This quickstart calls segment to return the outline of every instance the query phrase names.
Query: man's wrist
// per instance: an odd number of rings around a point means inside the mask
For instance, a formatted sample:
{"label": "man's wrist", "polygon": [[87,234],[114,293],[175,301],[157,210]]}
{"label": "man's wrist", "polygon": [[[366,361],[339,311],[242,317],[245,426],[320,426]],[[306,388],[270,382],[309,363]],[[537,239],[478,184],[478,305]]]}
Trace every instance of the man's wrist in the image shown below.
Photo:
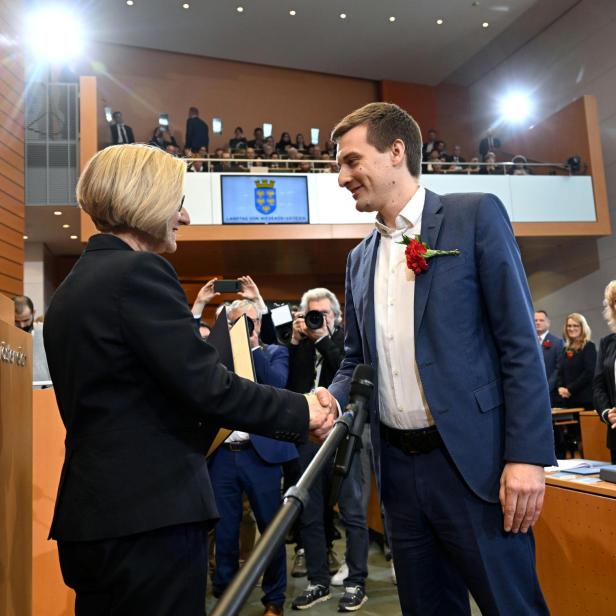
{"label": "man's wrist", "polygon": [[608,422],[607,416],[611,409],[610,408],[606,408],[608,409],[605,409],[601,412],[600,417],[601,421],[602,421],[607,424]]}

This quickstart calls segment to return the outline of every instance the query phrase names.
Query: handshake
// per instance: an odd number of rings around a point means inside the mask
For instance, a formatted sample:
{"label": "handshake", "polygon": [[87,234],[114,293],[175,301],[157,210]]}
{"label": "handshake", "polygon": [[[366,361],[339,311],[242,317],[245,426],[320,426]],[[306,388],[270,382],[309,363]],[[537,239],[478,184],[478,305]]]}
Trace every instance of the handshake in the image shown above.
{"label": "handshake", "polygon": [[322,387],[318,387],[314,393],[305,394],[309,407],[309,423],[310,437],[312,441],[320,442],[324,440],[332,429],[334,421],[338,416],[338,405],[336,400],[328,390]]}

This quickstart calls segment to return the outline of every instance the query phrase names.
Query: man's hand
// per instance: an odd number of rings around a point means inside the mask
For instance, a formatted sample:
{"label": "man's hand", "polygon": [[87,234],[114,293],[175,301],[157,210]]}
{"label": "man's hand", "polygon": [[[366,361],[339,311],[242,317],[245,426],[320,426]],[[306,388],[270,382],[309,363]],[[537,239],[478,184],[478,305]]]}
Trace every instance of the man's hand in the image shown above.
{"label": "man's hand", "polygon": [[319,388],[315,393],[309,394],[305,394],[309,404],[309,411],[310,415],[309,426],[311,440],[318,442],[323,441],[331,430],[334,420],[337,415],[337,408],[335,400],[327,390],[323,388]]}
{"label": "man's hand", "polygon": [[522,463],[507,463],[501,475],[499,497],[504,517],[504,531],[515,533],[519,532],[526,533],[536,522],[542,509],[545,489],[545,476],[543,467],[535,465]]}
{"label": "man's hand", "polygon": [[307,328],[303,317],[303,313],[298,313],[293,321],[292,330],[291,345],[298,345],[302,339],[306,337]]}
{"label": "man's hand", "polygon": [[313,330],[305,326],[305,334],[311,341],[315,342],[325,336],[329,336],[330,334],[326,321],[323,318],[323,325],[319,329]]}
{"label": "man's hand", "polygon": [[605,419],[611,429],[616,429],[616,407],[612,407],[606,415]]}
{"label": "man's hand", "polygon": [[559,395],[563,398],[569,398],[571,397],[571,393],[570,392],[567,388],[563,387],[559,387],[558,390]]}
{"label": "man's hand", "polygon": [[214,290],[214,283],[218,278],[214,278],[207,282],[199,291],[192,308],[192,312],[195,317],[199,317],[201,316],[206,305],[216,296],[221,294],[215,291]]}
{"label": "man's hand", "polygon": [[261,295],[257,286],[250,276],[242,276],[237,278],[241,285],[241,289],[238,293],[242,298],[252,300],[256,302],[262,301]]}

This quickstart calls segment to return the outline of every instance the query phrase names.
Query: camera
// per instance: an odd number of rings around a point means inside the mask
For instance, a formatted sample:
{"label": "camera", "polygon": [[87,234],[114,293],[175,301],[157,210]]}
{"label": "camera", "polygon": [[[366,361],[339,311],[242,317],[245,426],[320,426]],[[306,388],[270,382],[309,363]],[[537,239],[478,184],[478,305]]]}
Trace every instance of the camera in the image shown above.
{"label": "camera", "polygon": [[304,319],[306,325],[308,329],[313,330],[317,330],[323,327],[324,321],[324,315],[320,311],[316,310],[310,310],[305,314]]}

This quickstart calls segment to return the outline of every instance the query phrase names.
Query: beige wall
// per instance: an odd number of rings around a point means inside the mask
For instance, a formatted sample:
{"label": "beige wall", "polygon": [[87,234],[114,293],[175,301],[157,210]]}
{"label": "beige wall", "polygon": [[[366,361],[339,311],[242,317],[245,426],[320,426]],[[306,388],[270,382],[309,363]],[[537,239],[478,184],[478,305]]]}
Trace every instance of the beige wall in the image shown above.
{"label": "beige wall", "polygon": [[98,83],[98,109],[99,146],[109,142],[109,130],[103,116],[103,107],[108,106],[123,112],[126,123],[133,127],[137,141],[147,141],[158,122],[158,114],[163,111],[169,114],[172,131],[179,144],[183,145],[188,106],[197,106],[211,128],[211,117],[223,119],[223,136],[211,136],[210,148],[226,145],[236,125],[241,125],[247,134],[266,121],[274,123],[274,136],[277,141],[282,131],[289,131],[294,139],[296,132],[303,132],[308,142],[310,127],[321,128],[321,141],[340,118],[353,109],[377,98],[377,85],[373,81],[301,71],[111,44],[94,44],[89,51],[90,62],[79,69],[80,74],[96,75]]}

